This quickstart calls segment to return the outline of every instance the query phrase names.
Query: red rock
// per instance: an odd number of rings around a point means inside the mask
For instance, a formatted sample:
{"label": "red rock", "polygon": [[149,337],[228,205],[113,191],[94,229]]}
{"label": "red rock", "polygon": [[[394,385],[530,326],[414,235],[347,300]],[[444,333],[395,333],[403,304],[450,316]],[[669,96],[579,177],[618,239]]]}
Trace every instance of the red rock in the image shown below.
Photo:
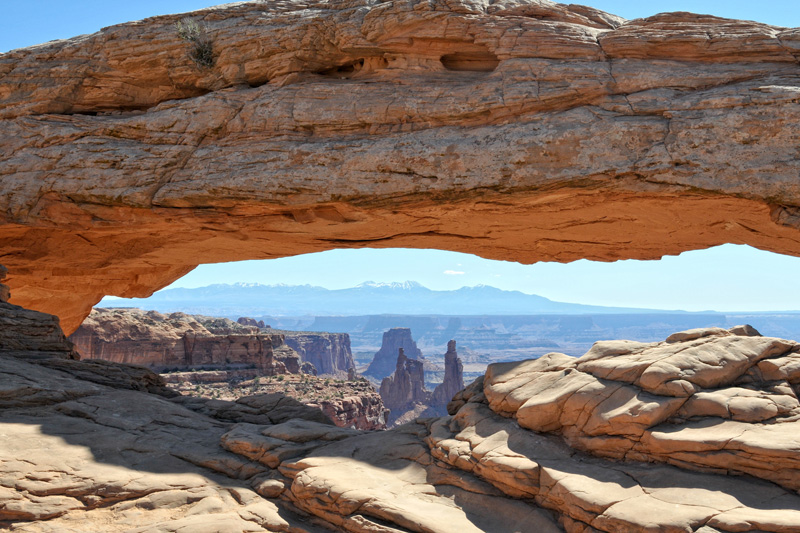
{"label": "red rock", "polygon": [[285,3],[265,11],[260,3],[210,8],[190,16],[207,24],[215,53],[212,68],[199,68],[173,27],[185,14],[108,27],[94,34],[0,54],[0,240],[14,303],[58,315],[70,334],[104,295],[145,296],[179,278],[200,263],[272,258],[346,247],[406,247],[446,249],[517,262],[650,259],[730,242],[800,256],[800,224],[798,70],[800,31],[688,13],[664,14],[629,22],[588,7],[536,2],[389,4],[356,0],[318,6]]}
{"label": "red rock", "polygon": [[284,336],[277,334],[261,334],[257,328],[241,325],[227,319],[216,319],[209,317],[196,317],[180,313],[166,315],[153,311],[146,312],[135,309],[96,309],[70,338],[84,358],[105,360],[140,365],[159,371],[175,370],[255,368],[261,376],[300,372],[302,363],[298,354],[285,345]]}

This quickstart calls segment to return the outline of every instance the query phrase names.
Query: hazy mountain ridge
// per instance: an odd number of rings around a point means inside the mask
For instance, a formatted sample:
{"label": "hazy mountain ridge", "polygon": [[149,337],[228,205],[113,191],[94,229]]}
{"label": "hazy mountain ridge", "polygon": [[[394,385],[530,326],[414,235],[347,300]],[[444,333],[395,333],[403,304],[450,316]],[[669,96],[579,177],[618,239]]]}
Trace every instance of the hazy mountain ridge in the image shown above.
{"label": "hazy mountain ridge", "polygon": [[247,316],[252,315],[294,316],[313,315],[424,314],[457,315],[593,314],[646,313],[658,312],[681,313],[686,311],[669,311],[650,309],[587,305],[554,301],[541,296],[514,291],[503,290],[487,285],[480,285],[445,291],[430,290],[415,281],[384,283],[366,282],[351,288],[333,290],[311,285],[265,285],[248,283],[216,284],[198,288],[179,288],[162,290],[145,299],[104,299],[97,305],[101,307],[135,306],[165,312],[180,311],[184,312]]}

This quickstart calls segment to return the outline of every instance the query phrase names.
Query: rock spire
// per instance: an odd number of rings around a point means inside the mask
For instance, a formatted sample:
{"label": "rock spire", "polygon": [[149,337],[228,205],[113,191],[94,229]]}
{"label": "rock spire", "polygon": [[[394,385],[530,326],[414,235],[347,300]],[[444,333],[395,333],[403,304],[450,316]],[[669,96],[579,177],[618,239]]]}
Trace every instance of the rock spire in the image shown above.
{"label": "rock spire", "polygon": [[456,351],[456,340],[449,340],[447,347],[447,351],[445,355],[445,373],[443,382],[434,389],[431,399],[431,406],[438,407],[447,405],[458,392],[464,389],[463,374],[463,364]]}

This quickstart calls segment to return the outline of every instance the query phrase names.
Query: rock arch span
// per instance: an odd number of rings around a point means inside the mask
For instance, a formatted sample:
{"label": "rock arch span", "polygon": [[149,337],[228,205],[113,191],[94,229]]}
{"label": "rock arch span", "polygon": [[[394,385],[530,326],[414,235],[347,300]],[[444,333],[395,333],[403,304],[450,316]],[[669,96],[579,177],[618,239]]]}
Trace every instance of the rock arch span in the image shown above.
{"label": "rock arch span", "polygon": [[206,262],[270,258],[342,247],[421,247],[446,249],[513,261],[649,259],[730,242],[800,256],[800,30],[677,12],[630,22],[590,8],[537,1],[374,2],[354,0],[299,7],[290,3],[238,4],[198,11],[190,16],[207,24],[214,51],[213,67],[196,66],[173,26],[179,16],[165,16],[106,28],[99,33],[0,54],[0,261],[9,267],[13,303],[59,315],[66,333],[72,332],[102,295],[145,296]]}

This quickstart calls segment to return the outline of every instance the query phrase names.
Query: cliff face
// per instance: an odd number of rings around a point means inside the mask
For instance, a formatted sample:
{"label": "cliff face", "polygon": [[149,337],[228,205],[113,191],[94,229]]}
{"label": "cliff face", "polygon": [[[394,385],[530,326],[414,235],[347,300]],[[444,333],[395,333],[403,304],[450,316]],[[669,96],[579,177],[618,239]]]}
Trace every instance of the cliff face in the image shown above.
{"label": "cliff face", "polygon": [[186,15],[165,16],[105,28],[99,33],[0,54],[0,248],[11,273],[12,302],[59,315],[70,334],[103,295],[145,296],[190,271],[197,263],[278,257],[344,247],[410,247],[447,249],[518,262],[647,259],[729,242],[800,255],[800,186],[798,182],[800,30],[686,13],[671,13],[630,21],[590,8],[534,0],[395,2],[356,0],[321,3],[237,3],[199,11],[189,16],[207,29],[213,53],[210,67],[191,60],[192,45],[181,39],[173,25]]}
{"label": "cliff face", "polygon": [[301,364],[300,357],[284,343],[283,335],[260,334],[258,329],[241,325],[226,319],[205,318],[202,324],[196,317],[179,313],[163,315],[155,311],[96,309],[70,338],[84,358],[96,359],[147,366],[157,371],[202,368],[206,369],[239,368],[254,368],[263,375],[300,372]]}
{"label": "cliff face", "polygon": [[431,393],[425,389],[424,374],[424,362],[408,358],[405,356],[403,348],[399,348],[394,374],[383,379],[380,386],[379,392],[384,404],[390,411],[389,423],[395,422],[408,411],[418,408],[423,409],[430,403]]}
{"label": "cliff face", "polygon": [[463,367],[462,362],[456,351],[456,341],[450,340],[447,346],[447,351],[445,355],[445,370],[443,382],[436,387],[432,393],[430,402],[432,406],[439,407],[443,407],[447,405],[460,390],[464,389],[463,374]]}
{"label": "cliff face", "polygon": [[399,350],[409,353],[404,357],[418,360],[423,358],[422,354],[413,339],[409,328],[392,328],[384,333],[380,350],[375,355],[372,361],[364,374],[379,379],[389,376],[395,369],[398,363],[397,355]]}
{"label": "cliff face", "polygon": [[350,368],[356,368],[351,352],[349,335],[345,333],[316,333],[284,332],[286,345],[298,353],[303,361],[313,364],[319,374],[327,374],[339,376],[345,376]]}

